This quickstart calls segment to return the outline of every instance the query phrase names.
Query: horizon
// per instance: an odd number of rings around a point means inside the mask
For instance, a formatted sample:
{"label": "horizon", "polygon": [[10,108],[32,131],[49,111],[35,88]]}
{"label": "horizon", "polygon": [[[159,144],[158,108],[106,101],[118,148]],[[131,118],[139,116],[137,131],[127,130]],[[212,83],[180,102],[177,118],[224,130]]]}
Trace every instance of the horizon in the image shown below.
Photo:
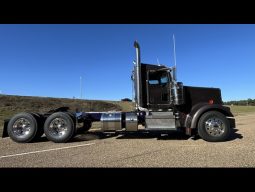
{"label": "horizon", "polygon": [[[47,99],[45,98],[54,99],[73,99],[77,100],[92,101],[104,101],[108,102],[106,101],[113,102],[120,102],[121,100],[122,99],[132,99],[130,98],[121,98],[120,100],[115,100],[99,99],[93,99],[79,98],[73,97],[75,98],[61,97],[56,97],[42,96],[26,95],[12,95],[1,93],[0,92],[0,96],[7,96],[22,97],[34,97],[43,98]],[[252,98],[248,98],[246,99],[235,100],[231,100],[227,101],[223,100],[221,101],[226,102],[243,101],[243,100],[245,101],[249,99],[255,100]],[[131,102],[136,102],[132,100]]]}
{"label": "horizon", "polygon": [[[132,84],[130,79],[135,53],[133,42],[137,39],[141,47],[141,61],[145,63],[163,64],[169,67],[174,66],[172,34],[175,35],[177,70],[177,80],[182,82],[187,86],[220,88],[223,102],[241,100],[254,99],[255,92],[252,88],[254,80],[253,76],[255,56],[253,52],[255,48],[255,25],[236,24],[121,24],[45,24],[0,24],[0,62],[1,66],[0,85],[0,94],[5,95],[59,98],[72,98],[88,100],[95,100],[118,101],[124,98],[132,99]],[[82,80],[82,99],[80,88],[80,76]]]}

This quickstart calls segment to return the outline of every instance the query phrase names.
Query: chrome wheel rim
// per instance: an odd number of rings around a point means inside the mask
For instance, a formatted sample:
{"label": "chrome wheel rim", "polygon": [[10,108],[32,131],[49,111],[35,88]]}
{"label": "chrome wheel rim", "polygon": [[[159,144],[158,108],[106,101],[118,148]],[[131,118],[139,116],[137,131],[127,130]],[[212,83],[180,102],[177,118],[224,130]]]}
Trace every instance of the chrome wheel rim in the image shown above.
{"label": "chrome wheel rim", "polygon": [[31,125],[30,121],[25,118],[20,118],[18,119],[17,119],[14,123],[12,127],[12,131],[15,136],[22,137],[26,136],[30,133],[31,129]]}
{"label": "chrome wheel rim", "polygon": [[54,118],[56,119],[52,120],[49,126],[49,132],[52,136],[57,137],[61,137],[66,134],[68,129],[67,126],[67,121],[65,119],[61,118]]}
{"label": "chrome wheel rim", "polygon": [[222,120],[216,117],[211,117],[213,118],[209,118],[205,123],[205,126],[206,132],[210,135],[217,137],[221,136],[225,131],[225,126]]}

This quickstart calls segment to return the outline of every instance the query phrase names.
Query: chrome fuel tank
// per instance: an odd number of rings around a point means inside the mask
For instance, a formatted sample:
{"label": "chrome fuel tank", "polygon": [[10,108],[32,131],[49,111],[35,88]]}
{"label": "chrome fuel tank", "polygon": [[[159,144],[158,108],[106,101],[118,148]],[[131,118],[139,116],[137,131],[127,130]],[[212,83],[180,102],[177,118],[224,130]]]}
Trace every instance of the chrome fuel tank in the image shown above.
{"label": "chrome fuel tank", "polygon": [[112,131],[121,130],[122,128],[122,116],[121,112],[112,112],[114,113],[110,112],[112,113],[103,113],[100,120],[101,122],[101,127],[103,131]]}

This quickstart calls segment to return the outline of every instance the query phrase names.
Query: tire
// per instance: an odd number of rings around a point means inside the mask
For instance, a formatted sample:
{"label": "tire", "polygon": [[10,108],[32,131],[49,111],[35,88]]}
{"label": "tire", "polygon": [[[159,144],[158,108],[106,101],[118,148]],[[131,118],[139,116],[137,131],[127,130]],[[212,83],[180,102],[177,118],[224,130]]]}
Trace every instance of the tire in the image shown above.
{"label": "tire", "polygon": [[229,137],[231,133],[231,130],[229,122],[223,114],[219,112],[215,111],[211,111],[204,113],[200,118],[198,124],[198,135],[203,139],[206,141],[213,142],[217,142],[226,141]]}
{"label": "tire", "polygon": [[76,116],[74,112],[73,112],[65,111],[67,112],[63,112],[69,115],[72,119],[74,123],[75,130],[74,130],[72,138],[73,137],[75,136],[77,132],[76,123]]}
{"label": "tire", "polygon": [[40,139],[43,134],[44,134],[43,123],[43,122],[39,113],[29,113],[32,114],[34,116],[38,124],[38,130],[36,135],[34,139],[35,140],[36,140]]}
{"label": "tire", "polygon": [[19,113],[12,117],[8,124],[7,129],[8,134],[13,141],[20,143],[27,143],[33,141],[38,133],[38,123],[36,119],[33,115],[29,113],[23,112],[24,113]]}
{"label": "tire", "polygon": [[76,119],[76,115],[72,112],[70,112],[66,111],[68,112],[63,112],[69,115],[73,120],[75,123]]}
{"label": "tire", "polygon": [[44,132],[48,140],[52,141],[56,143],[64,143],[72,139],[75,134],[76,130],[75,124],[73,120],[68,113],[62,112],[58,112],[54,113],[47,118],[44,124]]}

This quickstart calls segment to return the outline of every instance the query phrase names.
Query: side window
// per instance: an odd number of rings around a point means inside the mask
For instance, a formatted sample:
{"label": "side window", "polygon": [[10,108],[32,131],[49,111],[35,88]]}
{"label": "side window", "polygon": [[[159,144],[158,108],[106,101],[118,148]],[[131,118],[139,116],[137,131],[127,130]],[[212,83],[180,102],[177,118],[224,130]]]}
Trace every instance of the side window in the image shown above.
{"label": "side window", "polygon": [[170,81],[169,80],[167,76],[163,76],[162,78],[161,76],[160,82],[161,80],[161,84],[166,84]]}
{"label": "side window", "polygon": [[149,80],[149,84],[152,85],[158,85],[159,83],[159,81],[157,80]]}

